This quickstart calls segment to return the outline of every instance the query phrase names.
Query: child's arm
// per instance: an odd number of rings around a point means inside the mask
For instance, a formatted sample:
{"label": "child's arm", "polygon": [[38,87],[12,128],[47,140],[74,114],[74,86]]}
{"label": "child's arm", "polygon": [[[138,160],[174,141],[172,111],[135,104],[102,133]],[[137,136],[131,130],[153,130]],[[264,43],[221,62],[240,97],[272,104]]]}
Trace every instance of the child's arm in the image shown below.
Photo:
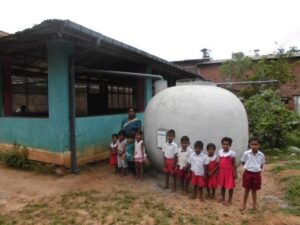
{"label": "child's arm", "polygon": [[204,165],[204,178],[207,176],[208,172],[208,164],[206,165]]}
{"label": "child's arm", "polygon": [[232,164],[234,169],[233,173],[234,179],[237,179],[237,173],[236,160],[235,158],[236,157],[232,158]]}
{"label": "child's arm", "polygon": [[144,161],[144,142],[141,143],[141,148],[142,158]]}

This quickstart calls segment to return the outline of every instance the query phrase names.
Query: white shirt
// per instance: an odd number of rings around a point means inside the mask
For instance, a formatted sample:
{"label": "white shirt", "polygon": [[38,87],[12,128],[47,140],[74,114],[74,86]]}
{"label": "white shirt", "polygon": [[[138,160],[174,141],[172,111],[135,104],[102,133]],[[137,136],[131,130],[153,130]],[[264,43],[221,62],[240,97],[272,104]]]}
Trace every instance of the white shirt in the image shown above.
{"label": "white shirt", "polygon": [[178,148],[177,144],[173,141],[172,143],[166,142],[162,150],[164,154],[164,157],[168,159],[174,159],[175,155],[177,152],[177,148]]}
{"label": "white shirt", "polygon": [[259,172],[261,171],[261,167],[265,162],[265,158],[263,153],[259,151],[254,155],[251,149],[246,151],[245,151],[241,159],[241,161],[245,163],[244,168],[248,171],[255,172]]}
{"label": "white shirt", "polygon": [[118,148],[118,154],[122,154],[120,153],[124,152],[125,148],[126,143],[127,145],[127,141],[125,138],[121,143],[118,139],[116,143]]}
{"label": "white shirt", "polygon": [[178,160],[177,165],[181,168],[179,169],[183,169],[187,164],[187,160],[191,153],[192,155],[193,151],[191,148],[187,147],[186,151],[182,151],[182,147],[179,147],[177,151],[177,156]]}
{"label": "white shirt", "polygon": [[207,157],[209,161],[210,162],[216,160],[218,156],[215,154],[211,157],[207,155]]}
{"label": "white shirt", "polygon": [[204,166],[209,164],[209,162],[208,158],[205,154],[201,153],[198,156],[194,151],[189,157],[187,161],[190,165],[191,163],[191,171],[193,171],[196,176],[203,176],[205,172],[204,167]]}
{"label": "white shirt", "polygon": [[221,157],[229,157],[230,155],[231,158],[235,158],[236,156],[236,155],[235,151],[234,151],[230,149],[226,152],[222,149],[220,149],[219,152],[218,156]]}

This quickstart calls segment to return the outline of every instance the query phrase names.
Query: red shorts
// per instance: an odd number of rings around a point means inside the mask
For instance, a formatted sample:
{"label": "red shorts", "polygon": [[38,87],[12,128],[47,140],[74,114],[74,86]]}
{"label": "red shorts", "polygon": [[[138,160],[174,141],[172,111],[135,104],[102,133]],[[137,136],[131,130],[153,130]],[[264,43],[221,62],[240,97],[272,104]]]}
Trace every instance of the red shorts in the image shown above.
{"label": "red shorts", "polygon": [[204,186],[205,188],[205,182],[206,184],[204,177],[202,176],[196,176],[192,171],[192,176],[191,181],[193,186],[199,185],[198,186],[203,188]]}
{"label": "red shorts", "polygon": [[243,184],[242,184],[245,189],[258,190],[262,189],[261,188],[261,173],[259,172],[252,172],[245,170],[243,176]]}
{"label": "red shorts", "polygon": [[176,169],[176,173],[177,179],[182,180],[188,181],[189,180],[191,176],[189,172],[183,169],[180,169],[179,165]]}
{"label": "red shorts", "polygon": [[173,159],[169,159],[165,158],[165,160],[164,173],[174,175],[175,173],[175,165],[174,167],[175,160]]}

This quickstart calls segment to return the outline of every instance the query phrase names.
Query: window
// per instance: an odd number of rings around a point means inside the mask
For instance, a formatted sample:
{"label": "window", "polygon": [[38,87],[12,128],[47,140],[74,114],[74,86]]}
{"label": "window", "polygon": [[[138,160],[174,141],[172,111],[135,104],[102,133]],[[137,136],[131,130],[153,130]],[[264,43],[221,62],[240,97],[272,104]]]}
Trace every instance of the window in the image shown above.
{"label": "window", "polygon": [[77,77],[76,80],[75,90],[76,96],[76,116],[85,116],[102,115],[122,113],[126,113],[129,107],[136,107],[136,92],[137,80],[129,80],[123,79],[118,80],[102,79],[93,77],[89,77]]}
{"label": "window", "polygon": [[13,116],[17,116],[40,117],[48,117],[48,85],[46,76],[40,76],[33,75],[35,76],[23,75],[11,75],[12,89],[12,106]]}

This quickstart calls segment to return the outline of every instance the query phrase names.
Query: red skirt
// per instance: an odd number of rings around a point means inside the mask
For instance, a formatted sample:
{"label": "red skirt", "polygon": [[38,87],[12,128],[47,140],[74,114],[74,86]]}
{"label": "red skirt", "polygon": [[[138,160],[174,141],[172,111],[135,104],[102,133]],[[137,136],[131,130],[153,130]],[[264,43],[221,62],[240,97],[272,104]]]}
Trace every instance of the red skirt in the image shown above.
{"label": "red skirt", "polygon": [[212,174],[214,175],[208,177],[207,180],[207,186],[208,188],[212,188],[214,189],[218,187],[218,182],[219,184],[218,179],[218,174],[214,173],[216,174]]}
{"label": "red skirt", "polygon": [[109,164],[111,166],[116,166],[117,164],[117,153],[111,153]]}
{"label": "red skirt", "polygon": [[165,158],[165,160],[164,173],[173,175],[175,174],[175,170],[174,163],[175,162],[174,159],[169,159]]}
{"label": "red skirt", "polygon": [[234,173],[233,168],[220,168],[219,173],[219,184],[222,188],[229,189],[233,189],[235,188],[235,184]]}
{"label": "red skirt", "polygon": [[197,185],[202,188],[205,187],[205,180],[203,176],[198,176],[193,173],[195,172],[192,172],[192,176],[191,181],[192,185],[195,186]]}
{"label": "red skirt", "polygon": [[253,172],[245,170],[243,176],[243,184],[242,184],[245,189],[258,190],[262,189],[261,188],[261,172]]}
{"label": "red skirt", "polygon": [[183,169],[180,169],[179,165],[176,170],[176,175],[177,179],[187,181],[189,180],[191,176],[189,172]]}

